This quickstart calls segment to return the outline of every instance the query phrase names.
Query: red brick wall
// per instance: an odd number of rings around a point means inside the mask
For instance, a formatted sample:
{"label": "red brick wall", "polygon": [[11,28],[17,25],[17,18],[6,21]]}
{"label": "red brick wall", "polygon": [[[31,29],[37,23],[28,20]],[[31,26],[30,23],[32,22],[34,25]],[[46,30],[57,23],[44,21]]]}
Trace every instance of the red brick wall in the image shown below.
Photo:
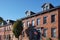
{"label": "red brick wall", "polygon": [[58,28],[59,30],[58,29],[59,38],[60,40],[60,9],[58,9]]}
{"label": "red brick wall", "polygon": [[[30,21],[30,24],[33,19],[35,22],[35,26],[37,27],[41,27],[48,28],[47,33],[47,37],[52,39],[53,40],[58,40],[58,10],[56,10],[43,14],[41,14],[41,15],[30,18],[24,20],[22,21],[26,23],[24,24],[27,24],[27,21]],[[51,28],[56,28],[56,38],[52,38],[51,35]],[[53,23],[51,23],[51,15],[52,15],[55,14],[55,20],[57,20]],[[43,17],[46,16],[47,16],[47,23],[45,24],[43,24]],[[40,17],[40,25],[37,26],[36,22],[38,17],[39,19]],[[47,38],[43,37],[41,38],[44,40]],[[25,28],[24,29],[28,27],[25,25]]]}
{"label": "red brick wall", "polygon": [[[11,26],[12,27],[12,25],[6,25],[7,26],[2,26],[0,29],[1,40],[6,40],[4,39],[5,35],[10,35],[10,38],[12,34],[12,30],[6,30],[6,28],[8,28]],[[12,38],[11,37],[11,39],[12,39]],[[11,29],[11,28],[10,28],[10,29]]]}
{"label": "red brick wall", "polygon": [[[60,26],[59,28],[60,24],[60,9],[56,10],[46,13],[36,16],[34,16],[34,17],[23,20],[24,23],[25,21],[26,26],[25,24],[24,31],[27,27],[27,21],[30,21],[30,24],[33,19],[35,23],[35,27],[40,27],[47,28],[47,36],[48,37],[44,37],[42,35],[42,40],[46,40],[46,38],[49,37],[47,38],[51,38],[53,40],[58,40],[58,38],[60,35]],[[12,30],[10,31],[6,31],[4,35],[4,32],[5,31],[0,30],[1,31],[0,34],[1,36],[2,34],[2,40],[4,40],[4,37],[3,36],[5,35],[12,34]],[[52,38],[51,35],[51,28],[56,28],[56,38]],[[55,22],[53,23],[51,23],[51,15],[52,15],[55,14]],[[45,24],[43,24],[43,17],[46,16],[47,16],[47,23]],[[36,20],[37,22],[37,18],[40,18],[40,25],[37,25]],[[25,32],[25,37],[22,39],[25,40],[23,39],[28,40],[28,37],[27,37]],[[3,29],[4,30],[4,27],[1,27],[0,29]],[[43,30],[42,29],[42,31],[43,31]]]}

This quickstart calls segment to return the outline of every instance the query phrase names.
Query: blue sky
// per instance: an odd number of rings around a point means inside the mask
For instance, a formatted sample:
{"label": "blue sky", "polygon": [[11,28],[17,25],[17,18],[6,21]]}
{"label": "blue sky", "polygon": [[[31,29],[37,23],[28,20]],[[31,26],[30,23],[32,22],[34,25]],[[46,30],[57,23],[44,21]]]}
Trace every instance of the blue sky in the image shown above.
{"label": "blue sky", "polygon": [[51,3],[55,6],[56,6],[60,5],[60,0],[0,0],[0,16],[4,18],[4,20],[10,19],[14,20],[19,19],[25,17],[25,12],[28,10],[30,10],[36,13],[42,11],[42,10],[41,6],[45,3]]}

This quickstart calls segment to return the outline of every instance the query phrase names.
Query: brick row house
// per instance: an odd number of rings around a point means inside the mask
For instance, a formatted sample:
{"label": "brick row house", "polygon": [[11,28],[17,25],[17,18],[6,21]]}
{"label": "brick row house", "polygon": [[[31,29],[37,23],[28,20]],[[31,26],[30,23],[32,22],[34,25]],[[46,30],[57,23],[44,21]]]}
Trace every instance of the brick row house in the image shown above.
{"label": "brick row house", "polygon": [[13,40],[13,37],[12,26],[14,22],[13,20],[9,20],[5,21],[1,23],[0,24],[0,40]]}
{"label": "brick row house", "polygon": [[[60,6],[55,6],[57,7],[54,6],[50,3],[46,3],[42,5],[42,7],[43,11],[36,13],[35,13],[31,11],[30,10],[25,12],[26,13],[26,17],[24,18],[22,18],[22,19],[24,26],[24,30],[22,31],[25,31],[29,26],[29,24],[32,24],[32,26],[35,26],[38,31],[39,29],[40,34],[41,32],[40,36],[40,40],[49,40],[47,39],[54,40],[58,40],[60,37]],[[23,37],[24,40],[28,40],[28,37],[27,37],[25,32],[25,37]]]}
{"label": "brick row house", "polygon": [[[27,17],[21,18],[21,19],[23,23],[24,29],[23,28],[24,36],[23,35],[22,40],[29,40],[29,39],[25,31],[29,26],[29,24],[33,24],[31,25],[34,26],[40,33],[40,40],[49,40],[47,39],[54,40],[59,40],[60,36],[60,6],[55,6],[57,7],[54,6],[50,3],[44,3],[42,6],[42,11],[37,13],[35,13],[31,11],[30,10],[25,12],[26,16]],[[3,26],[3,22],[0,26],[0,40],[16,40],[13,34],[12,29],[13,21],[9,20],[11,21],[9,21],[5,24]],[[20,40],[20,39],[19,38],[19,40]]]}

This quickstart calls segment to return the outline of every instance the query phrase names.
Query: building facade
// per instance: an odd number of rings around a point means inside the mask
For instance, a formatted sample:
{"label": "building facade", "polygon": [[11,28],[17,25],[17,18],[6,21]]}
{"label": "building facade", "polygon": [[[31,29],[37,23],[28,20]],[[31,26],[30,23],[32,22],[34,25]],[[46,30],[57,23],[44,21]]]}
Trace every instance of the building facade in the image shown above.
{"label": "building facade", "polygon": [[[35,13],[31,11],[26,11],[26,16],[27,17],[23,18],[22,19],[24,26],[24,32],[29,26],[29,24],[32,24],[32,26],[35,26],[38,31],[39,29],[41,34],[40,35],[40,40],[59,40],[60,36],[60,30],[59,32],[60,28],[60,6],[55,7],[51,4],[50,3],[46,3],[42,5],[42,7],[43,11],[36,13]],[[27,40],[29,39],[26,39],[27,38],[28,38],[26,35],[26,33],[24,39],[25,40],[25,39]]]}
{"label": "building facade", "polygon": [[1,23],[0,26],[0,40],[13,40],[14,36],[12,30],[12,26],[14,22],[13,20],[8,20],[6,21]]}
{"label": "building facade", "polygon": [[[60,6],[55,7],[50,3],[46,3],[42,5],[42,7],[43,11],[36,13],[35,13],[31,11],[30,10],[25,12],[26,13],[26,17],[25,17],[21,19],[23,23],[24,28],[23,26],[24,29],[23,30],[24,33],[22,37],[20,36],[20,39],[19,40],[21,40],[21,37],[23,39],[22,40],[28,40],[29,40],[29,39],[25,31],[29,26],[29,24],[33,24],[31,25],[34,26],[36,29],[37,30],[40,32],[40,40],[59,40],[60,38]],[[14,21],[8,22],[10,21],[7,22],[8,24],[1,26],[0,27],[0,40],[17,40],[14,36],[12,30],[12,23],[10,23]],[[3,23],[2,22],[2,24],[3,24]]]}

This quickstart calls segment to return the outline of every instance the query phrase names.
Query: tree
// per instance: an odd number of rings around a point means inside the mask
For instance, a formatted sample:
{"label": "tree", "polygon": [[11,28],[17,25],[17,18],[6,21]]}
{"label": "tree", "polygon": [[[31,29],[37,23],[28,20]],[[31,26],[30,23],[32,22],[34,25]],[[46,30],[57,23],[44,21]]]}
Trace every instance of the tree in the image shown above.
{"label": "tree", "polygon": [[29,26],[25,31],[28,37],[29,37],[29,32],[33,30],[34,28],[30,23]]}
{"label": "tree", "polygon": [[13,25],[13,32],[16,38],[18,38],[18,40],[19,40],[19,36],[22,34],[23,28],[23,24],[21,20],[17,20]]}
{"label": "tree", "polygon": [[30,23],[29,26],[25,31],[29,39],[29,40],[33,40],[33,35],[34,33],[33,32],[34,28]]}
{"label": "tree", "polygon": [[30,24],[29,26],[25,31],[27,35],[29,38],[29,40],[39,40],[40,37],[38,37],[39,33],[38,35],[38,30],[36,30],[35,26],[33,26]]}

